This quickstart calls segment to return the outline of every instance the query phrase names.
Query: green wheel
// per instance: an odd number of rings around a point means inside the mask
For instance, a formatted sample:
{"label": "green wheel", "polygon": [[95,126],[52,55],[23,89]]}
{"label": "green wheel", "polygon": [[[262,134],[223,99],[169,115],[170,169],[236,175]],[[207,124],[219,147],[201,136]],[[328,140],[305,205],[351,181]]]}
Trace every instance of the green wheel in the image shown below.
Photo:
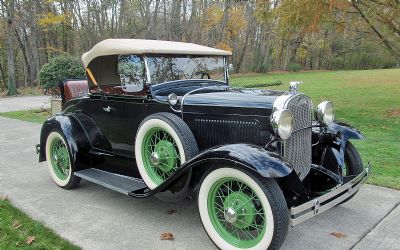
{"label": "green wheel", "polygon": [[144,167],[151,180],[158,185],[160,184],[171,175],[171,173],[177,169],[181,162],[185,160],[185,156],[180,154],[178,145],[170,133],[166,129],[159,127],[154,127],[156,128],[149,129],[144,136],[141,150]]}
{"label": "green wheel", "polygon": [[200,216],[204,227],[211,240],[221,249],[274,249],[279,248],[286,236],[288,225],[288,213],[286,203],[282,192],[274,180],[270,179],[264,181],[267,185],[260,185],[258,180],[243,171],[232,168],[218,168],[207,174],[202,180],[198,196],[198,203]]}
{"label": "green wheel", "polygon": [[50,174],[52,178],[56,184],[63,188],[69,189],[74,187],[78,185],[80,178],[74,176],[72,167],[71,158],[67,143],[61,133],[57,131],[52,131],[48,136],[46,142],[46,158]]}
{"label": "green wheel", "polygon": [[135,153],[137,165],[142,178],[146,184],[150,189],[154,189],[162,183],[174,173],[183,163],[196,155],[198,151],[196,142],[192,133],[186,124],[178,116],[168,113],[158,113],[149,116],[144,120],[140,126],[136,136],[135,147]]}

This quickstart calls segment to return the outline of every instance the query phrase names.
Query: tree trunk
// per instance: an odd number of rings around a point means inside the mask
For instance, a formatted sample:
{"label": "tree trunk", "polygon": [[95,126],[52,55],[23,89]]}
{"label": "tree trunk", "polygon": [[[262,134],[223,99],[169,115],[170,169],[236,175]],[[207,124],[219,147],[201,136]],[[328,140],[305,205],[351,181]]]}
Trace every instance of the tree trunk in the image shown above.
{"label": "tree trunk", "polygon": [[5,87],[5,85],[7,80],[4,72],[2,64],[0,62],[0,79],[1,77],[0,90],[3,91]]}
{"label": "tree trunk", "polygon": [[[15,30],[15,34],[17,38],[19,45],[21,49],[24,60],[24,64],[26,69],[26,79],[28,83],[29,86],[33,86],[34,78],[30,63],[26,50],[26,47],[23,42],[20,35],[16,29]],[[27,85],[26,83],[25,85]]]}
{"label": "tree trunk", "polygon": [[7,54],[8,76],[8,88],[7,95],[10,95],[9,96],[18,94],[16,86],[15,64],[14,57],[14,40],[13,23],[14,5],[14,1],[10,1],[8,4],[7,12],[6,25],[5,25],[7,40],[6,46],[7,48]]}

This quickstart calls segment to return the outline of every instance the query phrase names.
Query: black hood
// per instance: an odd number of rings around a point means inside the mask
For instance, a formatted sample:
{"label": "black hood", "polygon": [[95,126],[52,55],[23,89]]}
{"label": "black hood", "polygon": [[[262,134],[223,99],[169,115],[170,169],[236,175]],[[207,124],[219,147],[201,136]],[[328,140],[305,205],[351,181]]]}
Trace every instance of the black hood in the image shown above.
{"label": "black hood", "polygon": [[206,112],[202,109],[206,108],[209,110],[205,113],[224,114],[230,114],[255,115],[270,116],[274,102],[279,96],[285,93],[281,91],[251,89],[231,88],[226,88],[223,90],[207,90],[192,93],[185,97],[183,108],[184,112]]}

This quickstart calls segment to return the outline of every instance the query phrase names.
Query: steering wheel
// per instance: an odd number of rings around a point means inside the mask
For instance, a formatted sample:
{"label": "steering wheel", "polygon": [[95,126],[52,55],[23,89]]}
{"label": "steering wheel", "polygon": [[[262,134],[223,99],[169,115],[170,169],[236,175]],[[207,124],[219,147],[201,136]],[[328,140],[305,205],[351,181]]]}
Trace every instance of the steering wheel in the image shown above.
{"label": "steering wheel", "polygon": [[181,74],[186,78],[184,79],[189,79],[187,75],[184,71],[180,69],[176,69],[177,72]]}
{"label": "steering wheel", "polygon": [[207,76],[208,79],[211,79],[209,73],[205,71],[199,71],[194,73],[196,74],[194,75],[201,75],[201,79],[204,79],[204,76]]}

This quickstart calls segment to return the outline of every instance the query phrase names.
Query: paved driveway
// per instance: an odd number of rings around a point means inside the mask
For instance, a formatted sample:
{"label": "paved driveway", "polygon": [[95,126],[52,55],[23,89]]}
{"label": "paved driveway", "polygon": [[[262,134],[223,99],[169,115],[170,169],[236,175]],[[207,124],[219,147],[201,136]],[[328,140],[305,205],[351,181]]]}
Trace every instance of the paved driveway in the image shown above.
{"label": "paved driveway", "polygon": [[[203,230],[197,211],[197,207],[194,201],[186,201],[174,204],[161,202],[154,198],[134,199],[85,181],[75,190],[64,190],[54,185],[48,173],[46,163],[38,163],[33,147],[39,140],[40,125],[0,117],[0,192],[8,196],[14,205],[20,208],[34,218],[41,221],[67,239],[86,249],[215,249]],[[283,249],[375,249],[397,249],[400,244],[400,231],[398,227],[400,212],[400,192],[370,185],[365,185],[354,199],[343,205],[334,208],[289,230]],[[171,232],[175,237],[175,241],[160,241],[159,236],[165,232]],[[339,232],[346,234],[345,238],[337,238],[330,233]],[[167,214],[168,209],[176,209],[178,213]]]}
{"label": "paved driveway", "polygon": [[44,108],[49,108],[50,106],[50,101],[51,97],[49,96],[24,96],[22,97],[4,97],[0,98],[0,112],[5,112],[21,110],[37,109]]}

